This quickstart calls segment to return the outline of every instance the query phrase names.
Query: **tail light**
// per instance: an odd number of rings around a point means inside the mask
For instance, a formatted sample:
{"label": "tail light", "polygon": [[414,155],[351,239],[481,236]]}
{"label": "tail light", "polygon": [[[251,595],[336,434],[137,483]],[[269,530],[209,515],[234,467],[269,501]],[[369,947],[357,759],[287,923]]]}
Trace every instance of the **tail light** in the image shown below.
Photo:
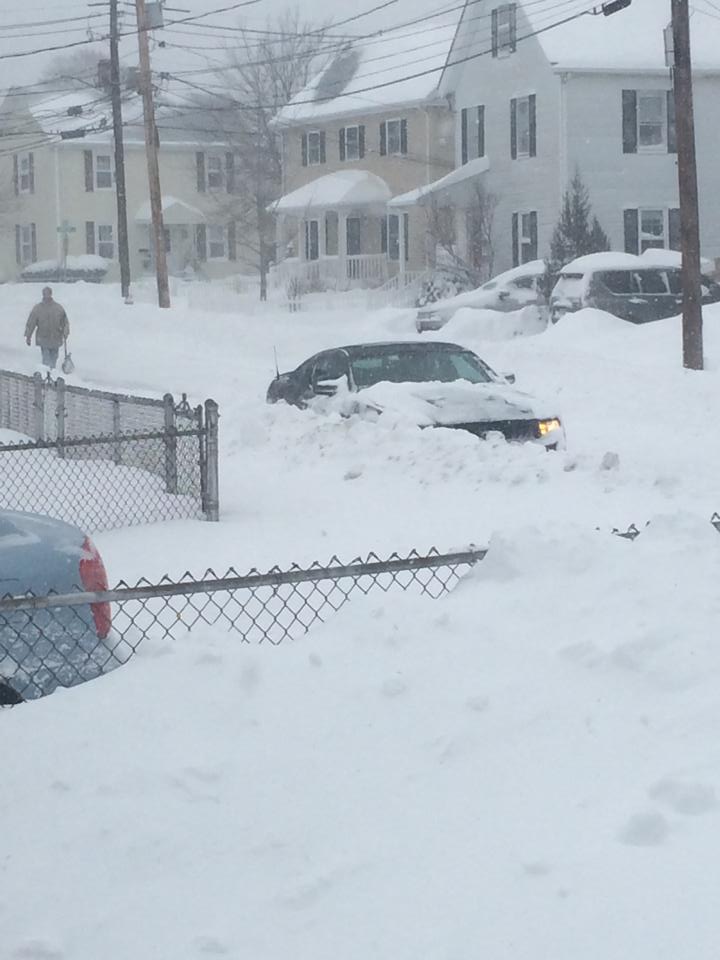
{"label": "tail light", "polygon": [[[92,541],[86,537],[82,547],[83,556],[79,563],[80,578],[84,589],[89,592],[104,592],[108,590],[108,583],[107,574],[101,556]],[[91,609],[97,634],[99,639],[104,639],[108,636],[111,626],[111,611],[109,602],[91,603]]]}

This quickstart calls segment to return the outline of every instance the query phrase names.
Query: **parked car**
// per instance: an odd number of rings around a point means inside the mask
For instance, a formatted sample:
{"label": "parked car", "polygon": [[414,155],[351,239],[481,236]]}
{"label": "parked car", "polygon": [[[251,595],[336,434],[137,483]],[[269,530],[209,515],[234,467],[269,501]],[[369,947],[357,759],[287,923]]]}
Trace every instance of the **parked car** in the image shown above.
{"label": "parked car", "polygon": [[546,300],[541,291],[542,281],[547,269],[544,260],[536,260],[502,273],[475,290],[465,292],[450,298],[419,308],[416,319],[416,329],[420,332],[441,329],[460,308],[483,309],[510,312],[518,310],[525,306],[532,305],[545,306]]}
{"label": "parked car", "polygon": [[[676,315],[682,310],[682,283],[680,267],[667,265],[666,251],[646,251],[641,257],[624,253],[599,253],[581,257],[563,267],[550,297],[550,319],[555,324],[563,315],[588,307],[600,309],[633,323],[644,323]],[[703,303],[720,302],[720,285],[708,277],[702,276]]]}
{"label": "parked car", "polygon": [[389,342],[346,346],[321,352],[308,359],[292,372],[280,374],[268,385],[267,400],[270,404],[281,401],[303,408],[322,397],[335,397],[341,401],[341,412],[348,414],[370,412],[377,414],[392,410],[414,417],[419,426],[462,429],[482,438],[493,432],[501,433],[508,441],[533,441],[553,450],[564,445],[564,428],[556,411],[543,409],[532,397],[512,387],[514,375],[500,376],[473,352],[455,343],[425,342]]}
{"label": "parked car", "polygon": [[[70,686],[98,676],[124,661],[120,641],[112,634],[111,611],[108,602],[74,606],[59,606],[29,610],[0,610],[0,704],[16,703],[51,693],[58,686]],[[0,514],[0,597],[32,595],[66,594],[75,590],[98,591],[107,590],[107,577],[102,559],[92,541],[77,527],[47,516],[2,510]]]}

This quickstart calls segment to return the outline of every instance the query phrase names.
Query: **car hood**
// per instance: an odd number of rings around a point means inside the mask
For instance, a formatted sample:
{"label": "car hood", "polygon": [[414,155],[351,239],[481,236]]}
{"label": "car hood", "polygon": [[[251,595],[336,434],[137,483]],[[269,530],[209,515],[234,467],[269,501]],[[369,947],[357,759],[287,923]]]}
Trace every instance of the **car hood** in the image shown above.
{"label": "car hood", "polygon": [[535,419],[555,415],[546,410],[539,410],[537,400],[501,381],[479,384],[457,381],[450,383],[379,383],[355,393],[353,400],[358,408],[374,409],[423,426],[449,426],[467,423]]}

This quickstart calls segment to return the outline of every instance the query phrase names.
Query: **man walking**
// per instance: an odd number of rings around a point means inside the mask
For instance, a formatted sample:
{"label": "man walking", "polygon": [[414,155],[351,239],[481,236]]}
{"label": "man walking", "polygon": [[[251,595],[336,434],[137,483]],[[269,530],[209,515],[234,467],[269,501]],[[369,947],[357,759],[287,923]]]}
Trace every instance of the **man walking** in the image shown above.
{"label": "man walking", "polygon": [[30,346],[33,333],[35,333],[36,344],[40,347],[42,356],[42,363],[51,369],[55,369],[60,347],[69,335],[69,322],[64,308],[58,303],[53,300],[51,287],[45,287],[42,292],[42,300],[33,307],[28,318],[25,330],[26,344]]}

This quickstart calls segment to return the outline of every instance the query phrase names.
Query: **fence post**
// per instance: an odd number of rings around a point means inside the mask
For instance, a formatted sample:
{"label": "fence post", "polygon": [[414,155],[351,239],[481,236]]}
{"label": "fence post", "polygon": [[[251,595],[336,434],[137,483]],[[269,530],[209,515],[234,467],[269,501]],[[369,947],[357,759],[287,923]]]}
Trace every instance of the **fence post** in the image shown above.
{"label": "fence post", "polygon": [[206,473],[205,486],[205,499],[204,508],[205,516],[208,521],[219,521],[219,467],[218,460],[219,456],[218,433],[219,412],[217,402],[208,399],[205,403],[205,431],[206,435],[205,456],[205,469]]}
{"label": "fence post", "polygon": [[163,396],[164,410],[164,438],[165,460],[165,472],[166,492],[176,495],[178,486],[177,477],[177,438],[175,434],[175,408],[173,396],[168,393]]}
{"label": "fence post", "polygon": [[118,397],[114,397],[112,402],[113,430],[113,436],[115,440],[113,448],[113,460],[116,466],[122,464],[122,446],[119,440],[121,430],[120,409],[120,401]]}
{"label": "fence post", "polygon": [[44,399],[45,397],[43,376],[39,373],[33,374],[34,392],[34,399],[33,403],[34,411],[34,440],[43,440],[45,436],[45,422]]}
{"label": "fence post", "polygon": [[66,394],[65,390],[66,386],[64,378],[59,377],[56,381],[56,437],[58,445],[57,452],[59,458],[65,458],[65,449],[64,445],[65,433],[65,402]]}

